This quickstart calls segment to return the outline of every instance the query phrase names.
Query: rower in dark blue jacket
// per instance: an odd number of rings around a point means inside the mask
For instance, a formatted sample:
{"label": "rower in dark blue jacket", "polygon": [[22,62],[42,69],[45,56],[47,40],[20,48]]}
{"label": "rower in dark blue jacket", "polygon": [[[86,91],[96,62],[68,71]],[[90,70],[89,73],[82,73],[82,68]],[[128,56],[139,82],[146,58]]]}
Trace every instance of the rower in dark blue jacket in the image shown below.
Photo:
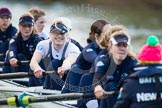
{"label": "rower in dark blue jacket", "polygon": [[[96,98],[101,99],[98,107],[101,108],[113,108],[114,103],[115,104],[117,96],[109,96],[108,98],[104,99],[103,92],[104,90],[109,91],[118,91],[126,77],[131,73],[130,69],[134,66],[135,66],[137,62],[134,55],[132,53],[130,48],[131,48],[130,44],[131,45],[130,41],[131,41],[130,37],[126,31],[125,30],[123,26],[121,26],[115,25],[117,26],[112,26],[107,32],[109,41],[108,46],[108,53],[105,55],[99,56],[95,61],[95,73],[93,78],[94,92]],[[85,105],[89,106],[88,108],[92,105],[90,101]]]}
{"label": "rower in dark blue jacket", "polygon": [[4,7],[2,8],[0,8],[0,61],[4,61],[6,53],[6,52],[8,49],[8,45],[11,38],[16,35],[17,29],[13,26],[12,26],[11,22],[12,14],[10,10],[8,8]]}
{"label": "rower in dark blue jacket", "polygon": [[22,15],[19,20],[19,31],[14,38],[10,40],[9,46],[9,50],[6,58],[5,61],[10,63],[10,66],[5,66],[3,67],[3,71],[4,73],[17,72],[29,72],[29,63],[25,64],[18,65],[18,61],[26,60],[30,61],[31,58],[33,54],[36,47],[37,43],[41,41],[42,39],[38,37],[38,35],[34,27],[34,20],[32,16],[28,13],[26,13]]}
{"label": "rower in dark blue jacket", "polygon": [[65,93],[74,92],[78,91],[78,88],[81,76],[86,73],[88,73],[90,68],[91,68],[91,66],[98,54],[102,49],[100,45],[99,47],[99,44],[103,37],[105,32],[110,26],[110,24],[103,20],[98,20],[94,22],[91,27],[91,31],[90,35],[91,39],[93,36],[94,41],[93,41],[87,46],[83,49],[81,53],[77,59],[75,63],[70,70],[68,74],[64,85],[62,91],[62,93]]}
{"label": "rower in dark blue jacket", "polygon": [[128,78],[124,83],[123,87],[122,87],[118,97],[118,100],[115,105],[114,108],[162,108],[162,67],[161,63],[162,59],[162,48],[157,37],[153,35],[151,35],[147,40],[147,44],[143,46],[143,47],[139,53],[138,55],[139,65],[139,66],[134,67],[134,69],[135,73],[131,74]]}

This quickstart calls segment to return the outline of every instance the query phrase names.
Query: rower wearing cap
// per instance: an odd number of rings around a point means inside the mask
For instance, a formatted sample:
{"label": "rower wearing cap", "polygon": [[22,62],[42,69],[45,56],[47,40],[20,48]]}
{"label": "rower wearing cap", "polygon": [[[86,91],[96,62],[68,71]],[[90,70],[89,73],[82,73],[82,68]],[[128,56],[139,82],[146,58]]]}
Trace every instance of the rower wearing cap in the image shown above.
{"label": "rower wearing cap", "polygon": [[[50,38],[51,39],[41,41],[37,46],[32,58],[30,64],[31,69],[33,70],[36,77],[38,78],[42,77],[44,71],[54,71],[57,73],[51,74],[46,76],[46,79],[44,84],[44,88],[48,89],[52,89],[61,90],[62,86],[63,86],[63,82],[62,78],[64,79],[66,75],[66,71],[68,71],[71,67],[71,66],[76,60],[80,52],[79,48],[74,44],[68,40],[68,29],[67,27],[62,21],[58,20],[54,20],[53,24],[51,25],[49,34]],[[41,59],[43,60],[46,68],[45,70],[40,67],[39,63]]]}
{"label": "rower wearing cap", "polygon": [[4,66],[2,71],[6,73],[15,71],[18,72],[28,72],[29,70],[29,66],[28,64],[24,64],[18,65],[18,61],[26,60],[30,60],[33,54],[36,47],[37,43],[41,41],[42,39],[38,37],[38,34],[35,28],[34,27],[34,22],[35,24],[33,17],[28,13],[26,13],[22,15],[21,16],[19,19],[19,25],[18,23],[19,31],[10,41],[9,44],[9,51],[7,56],[5,60],[10,63],[11,66]]}
{"label": "rower wearing cap", "polygon": [[6,53],[7,49],[8,51],[8,45],[10,40],[14,35],[15,37],[15,35],[17,31],[16,27],[12,26],[11,21],[12,15],[11,11],[7,8],[6,7],[2,7],[1,9],[0,7],[0,52],[1,56],[0,57],[0,61],[4,61]]}
{"label": "rower wearing cap", "polygon": [[[103,95],[104,90],[107,91],[118,91],[126,77],[131,73],[130,69],[137,64],[137,60],[135,58],[134,54],[132,54],[131,49],[131,43],[130,45],[131,39],[127,32],[125,31],[123,26],[121,26],[115,25],[117,26],[113,26],[106,32],[106,36],[108,40],[109,41],[105,41],[108,47],[108,51],[107,54],[101,55],[96,58],[94,68],[95,66],[95,73],[93,79],[94,93],[96,97],[96,98],[101,99],[100,102],[99,107],[102,108],[113,108],[114,103],[116,102],[117,96],[110,96],[105,99],[104,100],[105,97]],[[89,103],[86,104],[89,106],[91,106],[87,104]]]}
{"label": "rower wearing cap", "polygon": [[162,90],[162,63],[161,65],[162,57],[162,47],[157,36],[153,35],[150,35],[147,39],[147,40],[146,44],[143,45],[140,51],[137,56],[138,61],[138,65],[133,68],[133,69],[135,72],[130,75],[129,76],[124,82],[122,87],[120,90],[118,97],[118,101],[115,103],[114,108],[162,108],[162,104],[161,99],[162,101],[162,94],[161,96]]}
{"label": "rower wearing cap", "polygon": [[60,17],[56,19],[55,20],[55,21],[59,21],[63,23],[64,23],[64,24],[67,28],[68,33],[67,38],[68,41],[74,43],[80,50],[81,52],[83,49],[83,48],[78,41],[75,40],[70,37],[69,34],[71,32],[72,28],[71,20],[69,18],[65,17]]}

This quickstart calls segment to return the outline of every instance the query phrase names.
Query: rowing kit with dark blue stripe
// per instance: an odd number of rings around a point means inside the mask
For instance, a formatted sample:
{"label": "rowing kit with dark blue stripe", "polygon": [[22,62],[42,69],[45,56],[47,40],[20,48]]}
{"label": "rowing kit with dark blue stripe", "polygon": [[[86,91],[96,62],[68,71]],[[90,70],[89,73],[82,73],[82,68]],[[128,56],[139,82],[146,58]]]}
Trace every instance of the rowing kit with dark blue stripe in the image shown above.
{"label": "rowing kit with dark blue stripe", "polygon": [[118,97],[119,100],[117,101],[115,107],[113,108],[162,108],[162,65],[147,65],[145,66],[138,66],[133,69],[136,71],[136,72],[130,75],[126,81],[124,82],[123,89],[120,93]]}

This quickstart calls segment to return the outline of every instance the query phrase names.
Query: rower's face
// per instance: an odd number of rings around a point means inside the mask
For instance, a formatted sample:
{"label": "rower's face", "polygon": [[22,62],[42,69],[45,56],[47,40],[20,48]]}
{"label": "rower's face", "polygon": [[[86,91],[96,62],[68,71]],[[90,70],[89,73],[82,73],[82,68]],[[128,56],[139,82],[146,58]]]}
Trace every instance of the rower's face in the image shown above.
{"label": "rower's face", "polygon": [[126,57],[128,53],[129,49],[129,46],[124,43],[119,43],[115,45],[111,45],[110,52],[112,54],[113,58],[117,60],[118,61],[123,61]]}
{"label": "rower's face", "polygon": [[45,26],[46,21],[46,17],[44,16],[40,16],[42,17],[39,17],[37,21],[36,20],[35,24],[37,28],[38,32],[42,32]]}
{"label": "rower's face", "polygon": [[29,37],[31,35],[34,28],[33,26],[29,24],[24,24],[26,25],[19,25],[19,29],[21,33],[24,38],[27,37]]}
{"label": "rower's face", "polygon": [[9,16],[0,16],[0,28],[5,30],[6,29],[9,27],[11,19]]}
{"label": "rower's face", "polygon": [[51,33],[50,31],[50,37],[52,41],[55,45],[60,45],[58,46],[63,45],[64,45],[66,39],[64,38],[66,38],[66,34],[62,34],[59,32],[56,31]]}

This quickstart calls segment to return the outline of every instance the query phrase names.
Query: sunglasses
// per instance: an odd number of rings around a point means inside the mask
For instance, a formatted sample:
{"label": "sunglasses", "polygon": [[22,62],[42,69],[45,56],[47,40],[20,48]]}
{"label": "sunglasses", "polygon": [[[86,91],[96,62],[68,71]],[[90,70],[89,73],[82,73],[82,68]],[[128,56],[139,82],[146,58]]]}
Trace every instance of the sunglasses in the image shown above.
{"label": "sunglasses", "polygon": [[123,42],[121,42],[116,44],[115,45],[115,46],[120,47],[121,47],[121,46],[126,48],[127,46],[128,48],[128,44]]}
{"label": "sunglasses", "polygon": [[19,20],[19,24],[22,25],[26,23],[28,23],[32,25],[34,25],[35,22],[33,18],[29,16],[23,16],[25,17],[21,17]]}
{"label": "sunglasses", "polygon": [[61,33],[62,35],[68,32],[68,30],[66,26],[60,22],[59,22],[55,24],[50,27],[50,32],[60,31],[60,35]]}

